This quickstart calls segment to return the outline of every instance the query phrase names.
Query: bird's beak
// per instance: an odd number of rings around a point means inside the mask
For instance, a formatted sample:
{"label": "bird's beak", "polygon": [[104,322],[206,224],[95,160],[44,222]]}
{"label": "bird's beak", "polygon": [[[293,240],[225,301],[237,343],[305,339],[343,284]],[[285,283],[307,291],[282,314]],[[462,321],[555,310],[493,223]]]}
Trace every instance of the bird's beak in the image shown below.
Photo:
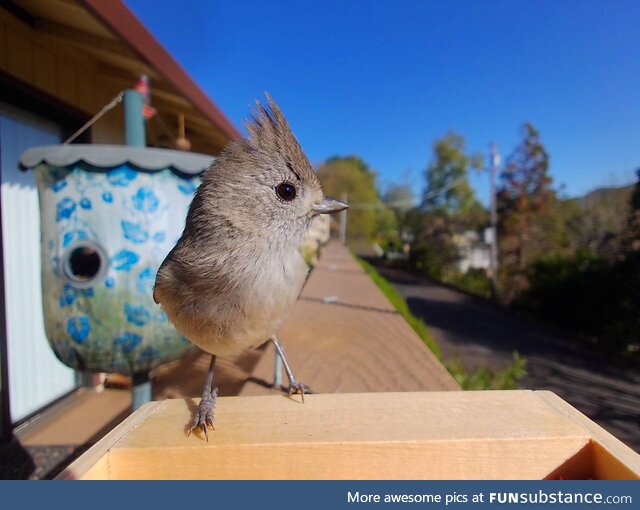
{"label": "bird's beak", "polygon": [[344,210],[348,208],[348,204],[341,201],[330,198],[327,197],[317,204],[314,205],[312,209],[314,215],[325,214],[329,214],[339,212]]}

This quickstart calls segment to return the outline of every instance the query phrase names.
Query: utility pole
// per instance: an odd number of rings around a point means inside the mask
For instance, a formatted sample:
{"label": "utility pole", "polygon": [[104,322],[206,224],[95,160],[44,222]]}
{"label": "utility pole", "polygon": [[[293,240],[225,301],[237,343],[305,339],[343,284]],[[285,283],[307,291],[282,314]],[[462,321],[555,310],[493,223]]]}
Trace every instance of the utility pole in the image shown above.
{"label": "utility pole", "polygon": [[[340,228],[339,232],[340,240],[341,244],[346,245],[346,240],[347,218],[347,210],[345,209],[340,212]],[[348,196],[347,191],[342,194],[341,200],[347,204]]]}
{"label": "utility pole", "polygon": [[497,234],[497,207],[496,188],[495,181],[496,173],[500,164],[500,156],[494,143],[492,142],[490,152],[490,166],[489,170],[490,178],[490,197],[491,201],[490,208],[490,262],[492,289],[493,298],[497,298],[498,278],[498,257]]}

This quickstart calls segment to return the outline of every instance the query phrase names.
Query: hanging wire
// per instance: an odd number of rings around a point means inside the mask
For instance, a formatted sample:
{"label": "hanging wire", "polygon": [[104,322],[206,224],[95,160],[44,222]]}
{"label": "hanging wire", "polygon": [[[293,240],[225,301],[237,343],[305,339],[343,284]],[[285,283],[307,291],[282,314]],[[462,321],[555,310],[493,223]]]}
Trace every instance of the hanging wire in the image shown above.
{"label": "hanging wire", "polygon": [[[416,205],[416,199],[410,199],[406,200],[401,200],[388,202],[372,203],[361,202],[349,203],[349,209],[368,210],[383,209],[389,207],[412,207]],[[423,200],[432,198],[448,191],[453,188],[466,182],[466,178],[461,178],[441,188],[425,194],[422,198]]]}
{"label": "hanging wire", "polygon": [[63,143],[63,145],[68,145],[96,122],[104,115],[111,110],[120,103],[122,102],[124,93],[125,92],[121,91],[107,104],[95,115],[80,128],[67,139]]}

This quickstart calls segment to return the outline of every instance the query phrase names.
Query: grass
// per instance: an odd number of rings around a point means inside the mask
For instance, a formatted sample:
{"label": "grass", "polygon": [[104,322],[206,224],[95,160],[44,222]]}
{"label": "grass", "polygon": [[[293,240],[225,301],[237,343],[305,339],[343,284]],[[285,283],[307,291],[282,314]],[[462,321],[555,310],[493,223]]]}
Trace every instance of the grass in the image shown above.
{"label": "grass", "polygon": [[456,380],[464,390],[493,390],[518,389],[517,381],[526,375],[526,359],[520,356],[516,350],[513,354],[513,361],[501,371],[495,371],[482,367],[470,372],[465,369],[459,359],[445,359],[439,346],[429,331],[426,324],[412,313],[405,300],[390,282],[386,279],[370,264],[361,258],[357,257],[359,263],[396,309]]}
{"label": "grass", "polygon": [[513,361],[506,367],[502,370],[496,372],[485,367],[481,367],[471,372],[466,371],[458,358],[443,362],[445,366],[464,390],[507,390],[519,388],[517,381],[526,375],[526,359],[519,355],[518,351],[513,351]]}

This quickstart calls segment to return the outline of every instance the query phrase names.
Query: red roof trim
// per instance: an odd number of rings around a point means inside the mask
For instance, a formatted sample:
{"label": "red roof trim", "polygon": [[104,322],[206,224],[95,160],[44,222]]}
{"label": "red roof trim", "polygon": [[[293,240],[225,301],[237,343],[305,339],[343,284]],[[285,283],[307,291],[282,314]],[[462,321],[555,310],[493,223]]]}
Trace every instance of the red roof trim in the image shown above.
{"label": "red roof trim", "polygon": [[146,62],[182,93],[195,107],[199,111],[227,136],[231,139],[240,139],[241,135],[236,128],[151,34],[127,7],[119,0],[78,0]]}

